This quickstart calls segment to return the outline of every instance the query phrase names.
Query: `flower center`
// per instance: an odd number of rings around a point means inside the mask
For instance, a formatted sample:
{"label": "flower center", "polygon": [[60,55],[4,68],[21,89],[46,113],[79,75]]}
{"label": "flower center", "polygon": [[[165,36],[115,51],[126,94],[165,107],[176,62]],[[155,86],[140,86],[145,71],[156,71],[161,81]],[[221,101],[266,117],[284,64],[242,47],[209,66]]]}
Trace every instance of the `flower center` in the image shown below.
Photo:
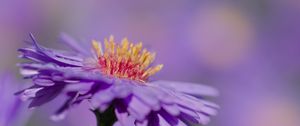
{"label": "flower center", "polygon": [[155,53],[152,53],[142,48],[142,43],[134,44],[130,42],[125,38],[122,40],[121,44],[119,44],[114,42],[114,37],[110,36],[109,40],[105,39],[104,40],[104,50],[103,52],[101,43],[95,40],[92,41],[92,45],[95,52],[96,52],[100,69],[103,74],[109,75],[120,78],[124,78],[143,82],[147,81],[150,76],[156,73],[161,70],[163,66],[162,64],[155,66],[150,66],[153,61],[154,61],[155,57]]}

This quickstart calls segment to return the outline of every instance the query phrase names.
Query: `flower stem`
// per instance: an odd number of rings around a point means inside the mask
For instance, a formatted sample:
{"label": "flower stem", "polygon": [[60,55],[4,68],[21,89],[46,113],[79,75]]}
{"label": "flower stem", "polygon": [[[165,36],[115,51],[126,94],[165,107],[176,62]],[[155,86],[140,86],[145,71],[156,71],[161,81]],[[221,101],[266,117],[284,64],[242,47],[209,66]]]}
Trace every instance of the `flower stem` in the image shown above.
{"label": "flower stem", "polygon": [[116,118],[114,111],[114,107],[111,106],[103,112],[101,112],[97,109],[93,110],[91,110],[94,114],[96,117],[97,122],[97,126],[112,126],[117,119]]}

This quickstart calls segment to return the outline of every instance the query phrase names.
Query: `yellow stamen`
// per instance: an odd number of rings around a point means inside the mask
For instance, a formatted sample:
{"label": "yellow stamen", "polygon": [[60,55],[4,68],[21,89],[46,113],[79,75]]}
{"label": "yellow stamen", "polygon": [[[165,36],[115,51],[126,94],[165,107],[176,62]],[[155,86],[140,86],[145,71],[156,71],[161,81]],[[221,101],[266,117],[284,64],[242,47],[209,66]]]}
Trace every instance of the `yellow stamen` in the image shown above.
{"label": "yellow stamen", "polygon": [[99,41],[93,40],[92,39],[92,44],[93,48],[95,51],[98,57],[102,55],[103,54],[102,49],[101,43],[97,42]]}
{"label": "yellow stamen", "polygon": [[150,72],[149,70],[148,76],[151,76],[160,71],[163,67],[163,65],[161,64],[159,65],[158,65],[154,67],[153,66]]}
{"label": "yellow stamen", "polygon": [[92,41],[92,46],[98,57],[99,62],[102,73],[113,76],[121,78],[125,78],[135,80],[142,81],[142,82],[146,81],[149,77],[153,75],[162,69],[163,65],[159,65],[152,67],[150,67],[155,58],[155,53],[151,53],[145,49],[143,49],[143,44],[140,42],[136,44],[129,42],[127,38],[123,39],[120,44],[115,43],[114,41],[114,37],[111,35],[108,39],[104,38],[104,51],[103,53],[101,44],[95,40]]}

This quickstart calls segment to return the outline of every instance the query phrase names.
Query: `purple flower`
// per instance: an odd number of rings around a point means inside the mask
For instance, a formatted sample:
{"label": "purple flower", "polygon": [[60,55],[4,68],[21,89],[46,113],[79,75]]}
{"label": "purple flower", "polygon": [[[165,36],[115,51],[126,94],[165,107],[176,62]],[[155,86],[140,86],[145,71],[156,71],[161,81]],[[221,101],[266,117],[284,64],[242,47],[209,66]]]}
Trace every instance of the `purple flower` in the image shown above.
{"label": "purple flower", "polygon": [[17,84],[21,84],[16,81],[16,80],[12,75],[12,74],[4,72],[1,72],[0,77],[0,104],[1,102],[0,109],[0,126],[6,126],[23,125],[29,116],[27,116],[31,113],[25,113],[25,108],[23,103],[19,99],[14,96],[14,92],[19,89]]}
{"label": "purple flower", "polygon": [[216,115],[218,107],[217,105],[208,101],[204,100],[203,96],[217,96],[218,92],[213,88],[206,86],[197,84],[165,81],[150,81],[149,78],[161,69],[163,65],[152,66],[152,63],[155,58],[155,53],[152,53],[142,48],[142,43],[134,44],[130,42],[125,38],[121,43],[115,43],[113,37],[104,40],[104,49],[99,41],[92,40],[92,49],[87,49],[65,34],[62,34],[62,38],[67,46],[73,51],[62,51],[45,48],[39,45],[32,35],[30,35],[32,40],[29,47],[19,49],[22,58],[29,59],[30,62],[19,64],[21,71],[25,78],[32,79],[34,85],[20,92],[21,98],[25,100],[31,99],[30,107],[37,107],[52,100],[59,95],[66,95],[66,100],[64,105],[57,110],[53,119],[62,119],[68,109],[84,100],[89,100],[93,109],[98,109],[104,112],[108,107],[113,106],[118,121],[114,125],[128,126],[133,125],[149,125],[153,126],[157,125],[186,125],[189,123],[206,124],[209,120],[210,116]]}

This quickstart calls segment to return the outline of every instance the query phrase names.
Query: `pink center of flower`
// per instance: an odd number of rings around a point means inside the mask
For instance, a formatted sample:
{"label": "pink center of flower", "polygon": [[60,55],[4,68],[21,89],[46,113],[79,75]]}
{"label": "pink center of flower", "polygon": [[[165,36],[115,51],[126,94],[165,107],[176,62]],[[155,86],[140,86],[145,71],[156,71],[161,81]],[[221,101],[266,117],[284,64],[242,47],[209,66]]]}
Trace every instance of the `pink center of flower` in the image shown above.
{"label": "pink center of flower", "polygon": [[125,38],[122,40],[121,44],[118,44],[114,42],[114,40],[113,36],[110,36],[109,40],[105,39],[104,42],[105,47],[103,52],[101,43],[94,40],[92,42],[93,48],[95,51],[97,55],[100,70],[104,74],[120,78],[124,78],[143,82],[147,81],[150,76],[160,71],[163,66],[162,64],[152,67],[149,65],[154,61],[155,57],[155,53],[151,53],[145,49],[142,48],[142,43],[134,44],[130,42]]}

